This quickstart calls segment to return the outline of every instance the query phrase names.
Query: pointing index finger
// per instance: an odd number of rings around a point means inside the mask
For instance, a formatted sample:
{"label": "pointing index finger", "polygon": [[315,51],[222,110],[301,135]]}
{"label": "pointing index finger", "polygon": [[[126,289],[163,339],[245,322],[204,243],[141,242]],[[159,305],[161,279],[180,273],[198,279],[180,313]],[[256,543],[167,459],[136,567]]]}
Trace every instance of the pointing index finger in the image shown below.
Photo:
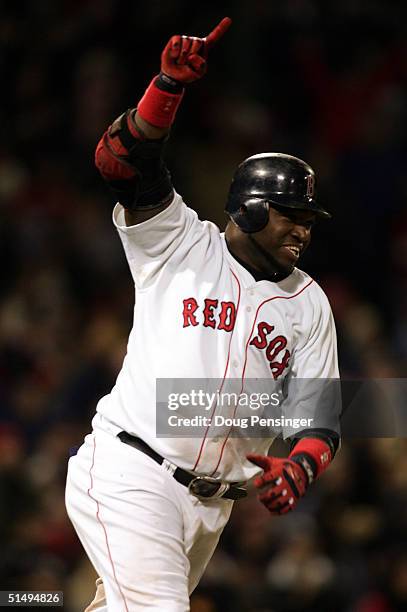
{"label": "pointing index finger", "polygon": [[216,44],[229,28],[232,22],[232,20],[228,17],[224,17],[220,22],[205,38],[206,46],[209,50],[214,44]]}

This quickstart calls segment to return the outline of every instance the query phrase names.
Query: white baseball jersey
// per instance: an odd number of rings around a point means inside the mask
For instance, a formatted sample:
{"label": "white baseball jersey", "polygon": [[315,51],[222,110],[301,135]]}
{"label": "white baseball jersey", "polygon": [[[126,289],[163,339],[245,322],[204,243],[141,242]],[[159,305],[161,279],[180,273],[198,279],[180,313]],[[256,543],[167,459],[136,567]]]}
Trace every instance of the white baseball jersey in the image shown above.
{"label": "white baseball jersey", "polygon": [[[123,207],[117,203],[113,213],[113,221],[118,230],[134,282],[136,295],[133,326],[129,337],[126,357],[112,392],[99,401],[93,427],[115,434],[123,430],[142,439],[166,459],[185,469],[231,481],[246,481],[260,470],[244,458],[248,452],[266,453],[273,438],[233,437],[227,427],[221,436],[211,436],[211,428],[207,427],[201,437],[156,437],[156,379],[220,379],[225,385],[229,379],[244,381],[260,379],[288,382],[297,379],[331,379],[339,377],[338,370],[335,326],[328,301],[323,291],[311,277],[297,268],[281,282],[258,281],[229,253],[224,236],[213,223],[199,220],[197,215],[176,193],[170,206],[151,219],[134,226],[126,226]],[[215,403],[211,409],[215,415],[217,408]]]}

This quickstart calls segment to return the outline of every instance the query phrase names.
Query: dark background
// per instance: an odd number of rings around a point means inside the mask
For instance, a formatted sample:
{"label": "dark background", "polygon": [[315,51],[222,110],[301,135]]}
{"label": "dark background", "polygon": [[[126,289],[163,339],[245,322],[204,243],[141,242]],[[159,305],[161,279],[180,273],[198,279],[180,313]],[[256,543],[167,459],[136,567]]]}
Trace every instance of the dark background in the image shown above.
{"label": "dark background", "polygon": [[[93,575],[64,513],[63,494],[67,455],[89,429],[97,400],[112,387],[123,357],[132,317],[133,287],[119,240],[110,221],[112,203],[93,163],[94,149],[101,134],[118,114],[137,103],[152,76],[158,72],[160,54],[171,34],[206,35],[225,14],[233,18],[232,28],[211,54],[207,78],[187,88],[166,155],[176,189],[202,217],[225,225],[223,209],[235,165],[251,154],[269,150],[289,153],[306,159],[317,171],[319,199],[335,217],[315,227],[313,243],[300,266],[316,278],[330,298],[337,323],[342,376],[357,378],[404,378],[407,360],[407,249],[406,2],[375,0],[300,0],[191,3],[182,1],[1,1],[0,27],[1,115],[0,168],[0,589],[64,589],[68,612],[80,610],[92,591]],[[402,543],[406,535],[407,452],[404,439],[368,439],[345,443],[335,462],[291,516],[272,519],[254,497],[236,505],[232,518],[191,606],[194,612],[265,612],[314,611],[384,612],[407,609],[407,555]]]}

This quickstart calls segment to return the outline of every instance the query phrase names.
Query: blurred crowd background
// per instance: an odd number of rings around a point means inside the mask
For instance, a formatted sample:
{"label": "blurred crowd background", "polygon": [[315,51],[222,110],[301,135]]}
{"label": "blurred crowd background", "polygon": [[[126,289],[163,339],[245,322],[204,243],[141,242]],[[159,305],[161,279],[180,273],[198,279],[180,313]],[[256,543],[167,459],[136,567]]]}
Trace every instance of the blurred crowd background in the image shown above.
{"label": "blurred crowd background", "polygon": [[[108,125],[125,109],[136,104],[153,75],[158,72],[161,51],[171,34],[205,35],[225,14],[233,18],[232,28],[210,57],[208,76],[188,89],[168,146],[167,158],[176,188],[200,215],[224,226],[223,208],[233,170],[244,157],[263,151],[281,151],[305,158],[317,171],[320,200],[335,218],[314,228],[314,243],[301,264],[327,291],[336,318],[342,376],[360,379],[405,377],[407,367],[407,103],[406,6],[404,0],[249,0],[223,2],[94,0],[2,1],[0,21],[1,118],[0,165],[0,589],[63,589],[67,612],[79,612],[92,594],[94,575],[66,517],[63,499],[67,459],[87,431],[98,399],[112,388],[123,357],[132,318],[133,288],[121,246],[111,223],[112,201],[93,165],[94,146]],[[387,612],[407,610],[406,494],[407,488],[407,446],[404,438],[346,440],[334,463],[291,516],[271,518],[254,496],[237,504],[219,548],[192,600],[192,612]]]}

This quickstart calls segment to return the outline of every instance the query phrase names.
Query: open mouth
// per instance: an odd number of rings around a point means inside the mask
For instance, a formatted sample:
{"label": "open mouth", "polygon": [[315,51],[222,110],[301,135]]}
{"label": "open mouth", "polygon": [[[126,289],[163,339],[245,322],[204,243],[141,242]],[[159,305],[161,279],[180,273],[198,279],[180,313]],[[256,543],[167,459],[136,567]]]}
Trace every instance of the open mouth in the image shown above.
{"label": "open mouth", "polygon": [[299,246],[294,245],[283,245],[283,248],[289,252],[295,259],[298,259],[301,251]]}

